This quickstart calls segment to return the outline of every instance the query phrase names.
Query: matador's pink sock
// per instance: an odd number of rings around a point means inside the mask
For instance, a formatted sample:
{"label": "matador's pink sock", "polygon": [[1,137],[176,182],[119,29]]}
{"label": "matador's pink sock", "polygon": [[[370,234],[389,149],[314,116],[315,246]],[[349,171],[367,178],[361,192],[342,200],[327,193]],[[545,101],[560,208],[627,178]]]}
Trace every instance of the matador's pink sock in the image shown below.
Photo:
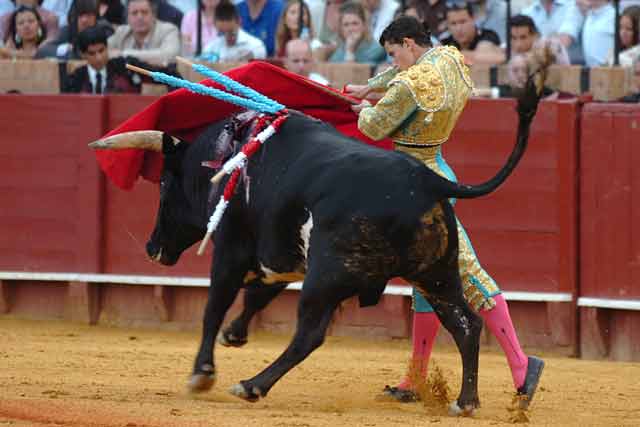
{"label": "matador's pink sock", "polygon": [[[413,316],[413,331],[412,335],[413,355],[412,355],[414,362],[420,363],[420,369],[421,375],[426,375],[429,360],[433,345],[439,329],[440,322],[437,316],[434,312],[415,312]],[[411,389],[411,383],[409,378],[405,378],[397,387],[403,389]]]}
{"label": "matador's pink sock", "polygon": [[485,324],[490,331],[496,338],[501,346],[506,357],[511,370],[514,385],[517,389],[523,385],[527,369],[528,359],[522,350],[512,323],[507,304],[502,294],[493,297],[497,305],[492,310],[481,310],[479,314],[484,320]]}

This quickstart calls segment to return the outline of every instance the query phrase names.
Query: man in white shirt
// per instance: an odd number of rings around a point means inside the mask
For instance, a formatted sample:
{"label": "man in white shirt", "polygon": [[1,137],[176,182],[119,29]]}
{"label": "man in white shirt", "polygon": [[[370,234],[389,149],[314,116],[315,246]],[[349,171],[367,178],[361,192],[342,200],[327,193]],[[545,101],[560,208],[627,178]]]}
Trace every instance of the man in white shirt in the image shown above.
{"label": "man in white shirt", "polygon": [[266,58],[266,48],[263,42],[245,31],[241,28],[240,18],[236,8],[231,2],[223,1],[216,6],[214,24],[218,32],[218,36],[206,46],[203,51],[203,56],[208,58],[213,61],[227,62],[246,61],[253,59],[262,59]]}
{"label": "man in white shirt", "polygon": [[319,74],[312,71],[315,62],[312,53],[311,47],[308,41],[301,39],[292,39],[285,45],[285,55],[284,64],[286,69],[294,73],[305,77],[311,80],[328,86],[330,82],[326,78]]}
{"label": "man in white shirt", "polygon": [[67,15],[72,4],[74,0],[45,0],[41,3],[43,8],[55,13],[58,17],[58,23],[61,28],[66,25],[68,25],[67,20]]}
{"label": "man in white shirt", "polygon": [[615,38],[615,10],[608,0],[590,0],[589,5],[584,24],[582,35],[582,45],[585,64],[590,67],[606,65],[608,56],[614,48]]}
{"label": "man in white shirt", "polygon": [[535,0],[531,5],[523,10],[522,14],[531,17],[540,33],[540,35],[546,38],[555,37],[567,48],[572,44],[577,41],[583,22],[584,18],[576,4],[576,0]]}
{"label": "man in white shirt", "polygon": [[395,0],[362,0],[361,3],[369,13],[369,23],[370,33],[375,42],[380,38],[383,31],[393,20],[396,12],[400,6],[399,2]]}

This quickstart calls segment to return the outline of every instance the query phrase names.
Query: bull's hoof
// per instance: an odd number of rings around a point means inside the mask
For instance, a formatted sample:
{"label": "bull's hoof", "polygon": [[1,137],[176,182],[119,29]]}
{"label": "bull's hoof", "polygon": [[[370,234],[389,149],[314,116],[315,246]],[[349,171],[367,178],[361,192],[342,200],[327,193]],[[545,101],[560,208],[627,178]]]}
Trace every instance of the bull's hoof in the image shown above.
{"label": "bull's hoof", "polygon": [[239,383],[234,385],[233,385],[229,391],[233,395],[243,399],[250,402],[256,402],[260,399],[261,395],[260,390],[256,387],[252,387],[252,390],[247,390],[243,384]]}
{"label": "bull's hoof", "polygon": [[228,347],[241,347],[245,345],[248,341],[246,337],[244,338],[239,338],[235,336],[228,329],[220,332],[217,337],[217,342],[221,345]]}
{"label": "bull's hoof", "polygon": [[211,389],[215,383],[215,373],[209,374],[199,373],[197,374],[193,374],[189,380],[187,386],[190,392],[194,393],[198,393],[207,391]]}
{"label": "bull's hoof", "polygon": [[477,405],[471,404],[464,405],[464,407],[460,407],[457,401],[453,401],[449,406],[449,410],[448,411],[450,416],[463,417],[470,417],[474,415]]}
{"label": "bull's hoof", "polygon": [[527,370],[524,384],[516,391],[519,398],[519,403],[520,409],[526,410],[532,401],[540,379],[544,366],[544,361],[541,359],[534,356],[529,356]]}

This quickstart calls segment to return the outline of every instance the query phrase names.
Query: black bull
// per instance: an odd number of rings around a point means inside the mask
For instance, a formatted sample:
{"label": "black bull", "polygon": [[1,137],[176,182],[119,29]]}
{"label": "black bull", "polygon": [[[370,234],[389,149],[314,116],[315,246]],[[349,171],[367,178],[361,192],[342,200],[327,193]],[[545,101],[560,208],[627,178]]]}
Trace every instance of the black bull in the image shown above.
{"label": "black bull", "polygon": [[[510,175],[526,149],[530,125],[538,105],[539,97],[530,78],[528,89],[518,101],[519,124],[516,144],[506,164],[492,179],[478,186],[456,184],[440,177],[416,159],[399,152],[384,151],[345,137],[328,125],[293,111],[281,128],[248,163],[245,178],[241,180],[214,235],[214,254],[211,269],[211,281],[203,322],[203,334],[189,386],[194,391],[209,390],[215,379],[214,344],[226,313],[241,288],[255,278],[264,283],[287,282],[304,278],[299,300],[296,332],[290,344],[279,358],[256,376],[235,385],[230,392],[251,402],[265,396],[280,378],[322,344],[333,312],[343,300],[357,295],[362,306],[377,303],[389,278],[402,277],[418,289],[434,308],[442,324],[452,335],[462,356],[463,376],[457,407],[468,413],[478,406],[477,383],[479,340],[482,322],[464,301],[458,267],[458,239],[455,215],[448,198],[472,198],[491,193]],[[174,265],[183,251],[202,239],[211,210],[219,198],[225,181],[212,190],[210,179],[216,171],[202,166],[203,161],[221,161],[234,149],[218,137],[225,123],[211,125],[193,144],[175,143],[169,136],[149,137],[141,144],[118,143],[106,140],[91,145],[99,148],[162,147],[164,158],[159,211],[155,228],[147,247],[148,255],[166,265]],[[267,301],[278,293],[280,286],[268,294]]]}

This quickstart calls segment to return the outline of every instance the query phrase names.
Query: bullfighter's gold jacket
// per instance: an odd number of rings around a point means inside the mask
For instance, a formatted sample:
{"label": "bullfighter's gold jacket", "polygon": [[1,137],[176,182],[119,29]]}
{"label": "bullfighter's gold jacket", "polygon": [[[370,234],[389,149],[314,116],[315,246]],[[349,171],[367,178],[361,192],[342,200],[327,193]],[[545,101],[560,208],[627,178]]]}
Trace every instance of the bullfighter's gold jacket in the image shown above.
{"label": "bullfighter's gold jacket", "polygon": [[448,138],[473,89],[473,84],[469,75],[469,69],[464,63],[463,55],[453,46],[440,46],[429,49],[408,71],[399,72],[394,67],[369,79],[369,86],[376,90],[386,90],[386,94],[375,106],[363,109],[360,114],[358,124],[359,129],[368,136],[376,140],[390,136],[396,144],[404,146],[435,146],[444,143]]}

